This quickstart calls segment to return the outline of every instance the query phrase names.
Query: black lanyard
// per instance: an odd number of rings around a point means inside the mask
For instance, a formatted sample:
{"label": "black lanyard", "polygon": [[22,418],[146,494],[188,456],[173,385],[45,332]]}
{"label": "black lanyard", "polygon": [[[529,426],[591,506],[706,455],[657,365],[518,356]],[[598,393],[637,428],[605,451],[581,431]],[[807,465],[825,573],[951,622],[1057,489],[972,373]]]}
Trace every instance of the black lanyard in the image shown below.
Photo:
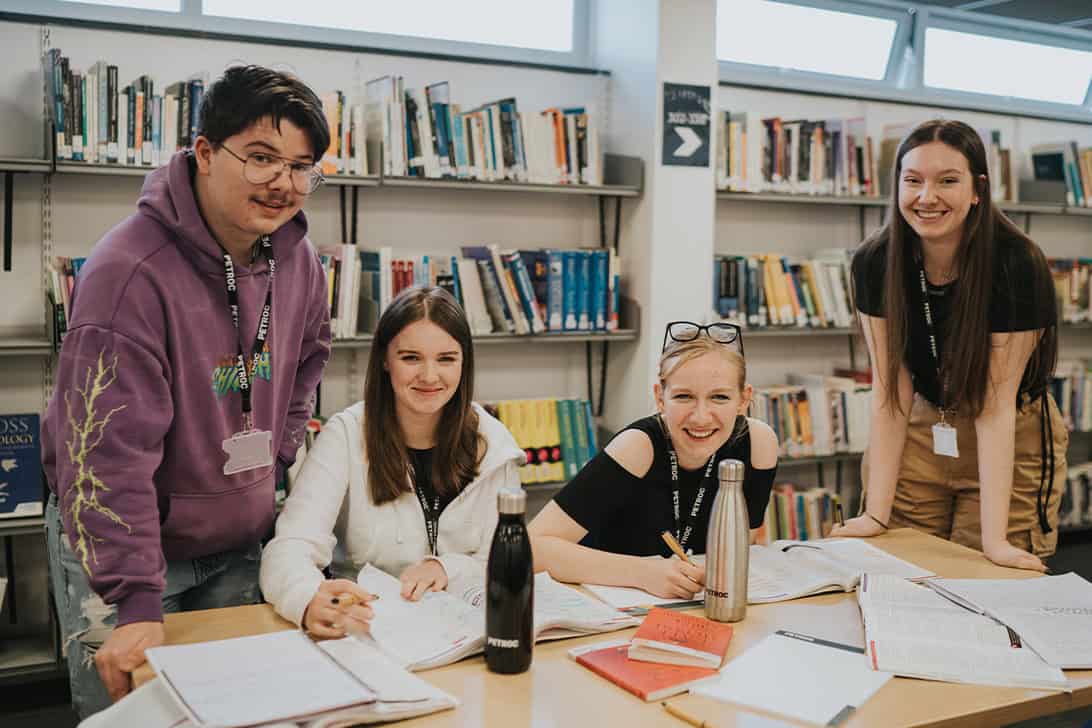
{"label": "black lanyard", "polygon": [[929,298],[926,276],[923,265],[919,265],[919,277],[923,308],[930,348],[936,371],[938,384],[940,388],[938,408],[943,422],[947,385],[946,377],[942,380],[938,349],[936,341],[934,323]]}
{"label": "black lanyard", "polygon": [[711,456],[708,462],[698,491],[696,495],[684,531],[682,527],[680,509],[680,492],[678,482],[678,458],[662,416],[659,420],[668,448],[668,453],[671,463],[670,467],[672,480],[673,512],[675,527],[675,536],[680,545],[684,550],[691,534],[701,507],[716,458],[716,452]]}
{"label": "black lanyard", "polygon": [[434,496],[432,504],[430,505],[426,496],[421,487],[415,483],[414,488],[421,505],[425,520],[427,537],[429,542],[430,552],[433,556],[437,556],[438,524],[440,513],[440,498],[438,494]]}
{"label": "black lanyard", "polygon": [[237,376],[241,397],[243,417],[243,431],[249,431],[252,427],[251,375],[257,370],[270,327],[273,296],[273,281],[275,273],[275,261],[269,236],[263,236],[259,239],[260,253],[268,260],[269,271],[264,306],[261,313],[251,357],[251,365],[248,369],[242,342],[240,326],[240,309],[234,263],[229,253],[222,247],[228,301],[233,325],[236,331],[237,345],[237,356],[236,360]]}

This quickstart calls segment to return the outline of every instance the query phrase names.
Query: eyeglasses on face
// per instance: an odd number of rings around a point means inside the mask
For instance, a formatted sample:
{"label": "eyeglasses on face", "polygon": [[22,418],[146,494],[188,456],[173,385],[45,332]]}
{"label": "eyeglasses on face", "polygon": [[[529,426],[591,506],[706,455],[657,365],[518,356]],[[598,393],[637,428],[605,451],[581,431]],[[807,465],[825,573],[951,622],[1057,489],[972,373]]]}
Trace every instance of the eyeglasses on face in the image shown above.
{"label": "eyeglasses on face", "polygon": [[299,162],[287,159],[263,152],[255,152],[248,154],[245,158],[237,154],[225,145],[220,146],[235,158],[243,163],[243,176],[249,182],[256,185],[267,184],[280,176],[287,166],[293,187],[298,194],[307,195],[313,193],[325,180],[316,164]]}
{"label": "eyeglasses on face", "polygon": [[703,333],[717,343],[727,345],[738,344],[738,351],[743,354],[742,330],[740,326],[725,322],[717,322],[704,325],[686,321],[674,321],[667,324],[661,351],[665,351],[669,341],[684,342],[695,340]]}

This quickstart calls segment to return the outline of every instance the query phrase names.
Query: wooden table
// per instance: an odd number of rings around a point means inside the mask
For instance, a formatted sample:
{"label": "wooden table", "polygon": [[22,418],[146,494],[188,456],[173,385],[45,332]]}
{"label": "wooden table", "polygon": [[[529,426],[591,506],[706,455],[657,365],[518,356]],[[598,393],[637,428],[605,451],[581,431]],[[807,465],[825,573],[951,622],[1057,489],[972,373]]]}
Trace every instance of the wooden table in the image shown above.
{"label": "wooden table", "polygon": [[[414,727],[482,726],[529,727],[607,726],[684,728],[685,724],[667,714],[659,705],[642,701],[566,658],[568,649],[576,645],[631,635],[630,631],[536,644],[532,669],[519,676],[501,676],[486,671],[481,656],[418,674],[459,699],[460,707],[411,721]],[[1072,693],[966,685],[899,678],[888,683],[844,724],[848,728],[914,726],[1000,726],[1016,721],[1092,705],[1092,671],[1066,671],[1066,676],[1075,684]],[[777,629],[787,629],[844,642],[863,645],[863,629],[854,593],[838,593],[773,604],[749,606],[746,619],[737,624],[728,655],[729,661]],[[904,528],[870,539],[870,543],[942,576],[953,578],[1030,578],[1032,573],[994,566],[981,553]],[[165,619],[167,644],[192,643],[294,628],[265,605],[172,614]],[[719,728],[743,727],[745,711],[701,696],[685,695],[672,698],[672,703]],[[138,685],[155,676],[146,664],[133,675]]]}

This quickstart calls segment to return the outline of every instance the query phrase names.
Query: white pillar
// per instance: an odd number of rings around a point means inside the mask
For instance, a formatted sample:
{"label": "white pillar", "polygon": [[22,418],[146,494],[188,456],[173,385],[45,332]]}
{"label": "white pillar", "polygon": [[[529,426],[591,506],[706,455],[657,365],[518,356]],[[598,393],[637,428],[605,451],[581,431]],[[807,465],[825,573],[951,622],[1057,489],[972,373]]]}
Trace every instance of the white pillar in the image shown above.
{"label": "white pillar", "polygon": [[[623,261],[624,293],[638,301],[642,312],[640,341],[635,345],[613,347],[610,364],[606,411],[609,427],[615,430],[652,411],[652,393],[665,324],[678,318],[704,322],[712,309],[712,262],[715,226],[714,131],[710,118],[709,163],[703,167],[662,165],[661,152],[664,145],[663,83],[708,86],[710,93],[709,112],[716,109],[718,72],[715,52],[716,0],[592,0],[593,65],[611,71],[610,105],[606,147],[610,152],[641,157],[645,162],[644,192],[641,200],[624,202],[620,251]],[[683,142],[670,128],[670,150]]]}

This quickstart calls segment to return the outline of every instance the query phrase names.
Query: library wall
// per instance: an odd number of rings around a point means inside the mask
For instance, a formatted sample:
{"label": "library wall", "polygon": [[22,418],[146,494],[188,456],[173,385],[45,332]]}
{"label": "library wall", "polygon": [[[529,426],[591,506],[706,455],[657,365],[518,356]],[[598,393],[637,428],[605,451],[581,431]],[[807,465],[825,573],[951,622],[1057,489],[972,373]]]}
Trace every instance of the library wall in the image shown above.
{"label": "library wall", "polygon": [[[365,81],[387,74],[403,75],[408,89],[443,80],[451,81],[453,102],[468,108],[509,95],[517,97],[521,110],[583,105],[606,126],[604,101],[610,81],[607,76],[393,56],[107,31],[53,26],[49,43],[71,58],[73,68],[87,69],[100,58],[117,65],[122,83],[147,72],[158,87],[203,72],[212,80],[233,63],[257,63],[295,72],[318,93],[335,89],[361,99]],[[434,190],[362,188],[359,193],[359,244],[369,247],[389,245],[399,254],[457,251],[460,245],[498,244],[502,248],[574,247],[599,245],[597,199],[588,196]],[[583,345],[528,346],[514,343],[478,346],[477,398],[586,396]],[[143,178],[60,174],[52,176],[52,234],[55,256],[86,256],[96,240],[135,209]],[[0,157],[43,157],[39,25],[0,22],[0,44],[7,62],[0,74],[0,97],[13,101],[0,110]],[[40,255],[42,175],[23,175],[16,177],[13,271],[0,274],[0,287],[7,293],[0,315],[0,330],[40,329],[43,316]],[[359,399],[368,349],[335,350],[324,384],[322,410],[327,416]],[[41,408],[41,374],[25,375],[42,367],[38,358],[7,359],[4,367],[19,374],[2,378],[0,396],[5,409],[30,412]],[[304,207],[315,245],[340,243],[339,189],[328,186],[317,191]]]}

